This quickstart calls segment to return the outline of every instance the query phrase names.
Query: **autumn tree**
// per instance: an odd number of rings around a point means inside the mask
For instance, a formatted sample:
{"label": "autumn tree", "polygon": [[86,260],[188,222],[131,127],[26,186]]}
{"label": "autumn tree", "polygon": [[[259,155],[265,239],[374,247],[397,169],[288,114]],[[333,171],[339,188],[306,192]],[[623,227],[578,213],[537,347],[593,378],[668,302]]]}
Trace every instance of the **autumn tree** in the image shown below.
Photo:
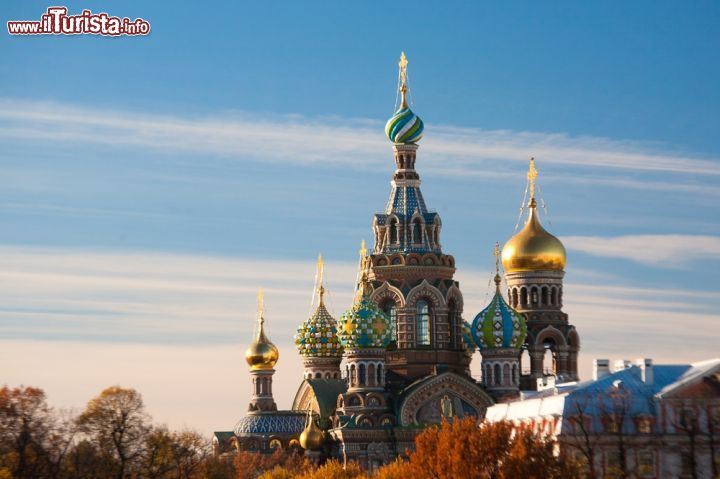
{"label": "autumn tree", "polygon": [[18,479],[44,477],[57,477],[59,473],[59,466],[71,440],[72,430],[55,417],[51,408],[47,405],[45,393],[41,389],[21,386],[13,389],[5,386],[0,391],[0,472],[5,471],[5,474]]}
{"label": "autumn tree", "polygon": [[114,474],[107,476],[122,479],[130,475],[133,471],[133,467],[137,467],[143,453],[145,443],[149,430],[149,418],[146,414],[141,396],[138,392],[132,389],[125,389],[118,386],[113,386],[102,391],[100,395],[90,400],[85,409],[78,419],[78,425],[100,449],[107,456],[113,459]]}
{"label": "autumn tree", "polygon": [[426,429],[415,440],[415,451],[410,453],[408,463],[395,462],[378,470],[378,477],[389,479],[404,477],[447,479],[462,477],[471,477],[481,479],[530,478],[575,478],[577,474],[574,467],[563,458],[557,457],[553,454],[554,442],[544,438],[527,427],[516,427],[507,422],[487,423],[478,424],[475,418],[469,417],[449,422],[444,421],[441,426]]}

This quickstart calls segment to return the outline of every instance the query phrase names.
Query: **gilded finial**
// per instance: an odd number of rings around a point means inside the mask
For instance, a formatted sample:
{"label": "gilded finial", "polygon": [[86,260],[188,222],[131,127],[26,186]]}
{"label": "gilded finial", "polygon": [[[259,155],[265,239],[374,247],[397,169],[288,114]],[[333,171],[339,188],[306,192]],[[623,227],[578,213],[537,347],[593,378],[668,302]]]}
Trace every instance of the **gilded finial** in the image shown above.
{"label": "gilded finial", "polygon": [[260,287],[258,292],[257,299],[257,308],[258,324],[262,327],[264,320],[263,316],[264,310],[264,293],[262,287]]}
{"label": "gilded finial", "polygon": [[538,175],[538,171],[535,167],[535,161],[533,156],[530,159],[529,169],[527,175],[528,182],[529,186],[530,198],[530,203],[535,203],[535,194],[536,180]]}
{"label": "gilded finial", "polygon": [[408,89],[407,82],[407,69],[408,61],[406,57],[404,52],[401,52],[400,60],[398,64],[399,68],[400,81],[401,103],[401,108],[407,108],[407,93]]}
{"label": "gilded finial", "polygon": [[317,262],[317,270],[318,284],[319,304],[322,305],[324,304],[324,294],[325,290],[323,284],[323,280],[324,262],[321,254],[319,254]]}
{"label": "gilded finial", "polygon": [[500,252],[499,243],[497,242],[495,243],[494,252],[495,260],[496,274],[494,279],[496,286],[497,291],[500,291],[501,277],[499,271],[500,271],[499,267],[500,259]]}
{"label": "gilded finial", "polygon": [[363,297],[368,291],[369,287],[369,280],[368,276],[369,262],[368,250],[367,250],[364,238],[361,242],[361,246],[359,252],[360,259],[359,260],[359,281],[356,300]]}

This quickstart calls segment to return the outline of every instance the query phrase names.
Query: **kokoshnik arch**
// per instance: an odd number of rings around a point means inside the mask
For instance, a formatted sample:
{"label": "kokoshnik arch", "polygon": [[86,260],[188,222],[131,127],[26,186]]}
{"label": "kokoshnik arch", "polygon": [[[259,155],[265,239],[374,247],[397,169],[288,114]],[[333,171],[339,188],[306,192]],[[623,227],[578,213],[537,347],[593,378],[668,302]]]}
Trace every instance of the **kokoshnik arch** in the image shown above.
{"label": "kokoshnik arch", "polygon": [[[457,268],[453,256],[443,251],[441,240],[442,222],[439,214],[428,209],[420,188],[421,181],[415,166],[424,124],[408,104],[407,58],[402,53],[399,64],[399,108],[386,124],[385,132],[392,145],[395,165],[390,196],[384,211],[373,216],[374,246],[370,252],[362,245],[354,304],[336,321],[324,306],[323,263],[318,261],[319,302],[313,315],[299,326],[295,341],[305,370],[290,411],[278,411],[272,393],[272,378],[279,354],[265,332],[261,298],[255,339],[246,353],[254,390],[247,413],[230,432],[215,432],[214,443],[218,455],[236,450],[270,452],[278,448],[302,447],[308,457],[317,462],[332,457],[359,462],[370,471],[389,462],[413,446],[413,440],[423,427],[454,417],[470,415],[482,418],[490,405],[517,398],[522,389],[535,389],[547,374],[564,381],[577,381],[578,334],[562,310],[563,282],[566,254],[562,243],[540,225],[535,194],[537,171],[531,159],[528,175],[529,198],[526,223],[501,249],[508,299],[501,294],[500,249],[496,244],[496,292],[489,305],[469,323],[463,319],[463,296],[454,275]],[[470,374],[470,363],[477,348],[482,353],[482,381],[475,381]],[[529,354],[529,371],[521,370],[521,355]]]}

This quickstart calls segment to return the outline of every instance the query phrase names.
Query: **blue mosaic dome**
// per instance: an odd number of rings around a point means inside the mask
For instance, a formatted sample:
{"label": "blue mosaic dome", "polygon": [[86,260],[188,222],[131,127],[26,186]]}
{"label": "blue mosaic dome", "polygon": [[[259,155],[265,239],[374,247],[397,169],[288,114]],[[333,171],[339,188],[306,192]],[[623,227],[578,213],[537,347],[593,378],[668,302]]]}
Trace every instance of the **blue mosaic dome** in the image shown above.
{"label": "blue mosaic dome", "polygon": [[386,135],[393,143],[400,144],[412,144],[416,143],[423,137],[424,125],[422,121],[410,108],[403,104],[388,121],[385,128]]}
{"label": "blue mosaic dome", "polygon": [[324,304],[323,297],[324,289],[321,287],[320,302],[317,309],[314,314],[299,327],[295,339],[295,343],[301,356],[308,357],[342,357],[343,349],[337,334],[336,321],[327,310]]}
{"label": "blue mosaic dome", "polygon": [[374,348],[385,348],[391,340],[391,334],[389,318],[366,294],[362,294],[352,307],[341,316],[339,322],[339,338],[345,349]]}
{"label": "blue mosaic dome", "polygon": [[237,436],[253,434],[300,434],[304,430],[306,417],[304,412],[297,411],[266,412],[265,413],[249,414],[240,419],[233,429]]}
{"label": "blue mosaic dome", "polygon": [[490,348],[519,348],[523,345],[527,332],[527,326],[523,315],[511,308],[503,298],[499,288],[500,278],[498,274],[495,281],[497,285],[496,292],[489,305],[474,318],[471,329],[472,336],[476,345],[482,350]]}

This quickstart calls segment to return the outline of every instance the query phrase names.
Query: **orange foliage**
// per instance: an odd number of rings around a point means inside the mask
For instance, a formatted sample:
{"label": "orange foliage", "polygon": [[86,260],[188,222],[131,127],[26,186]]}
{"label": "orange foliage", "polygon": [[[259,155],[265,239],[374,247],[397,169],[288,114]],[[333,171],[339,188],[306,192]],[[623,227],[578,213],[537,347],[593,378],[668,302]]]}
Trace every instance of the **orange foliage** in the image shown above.
{"label": "orange foliage", "polygon": [[488,479],[531,478],[577,478],[577,473],[572,466],[553,454],[553,442],[546,440],[527,428],[516,428],[508,423],[483,423],[479,426],[474,418],[467,418],[444,423],[439,427],[428,428],[416,438],[416,450],[410,453],[408,463],[396,462],[382,468],[378,472],[377,477],[384,479],[393,479],[405,477],[444,479],[467,478]]}

